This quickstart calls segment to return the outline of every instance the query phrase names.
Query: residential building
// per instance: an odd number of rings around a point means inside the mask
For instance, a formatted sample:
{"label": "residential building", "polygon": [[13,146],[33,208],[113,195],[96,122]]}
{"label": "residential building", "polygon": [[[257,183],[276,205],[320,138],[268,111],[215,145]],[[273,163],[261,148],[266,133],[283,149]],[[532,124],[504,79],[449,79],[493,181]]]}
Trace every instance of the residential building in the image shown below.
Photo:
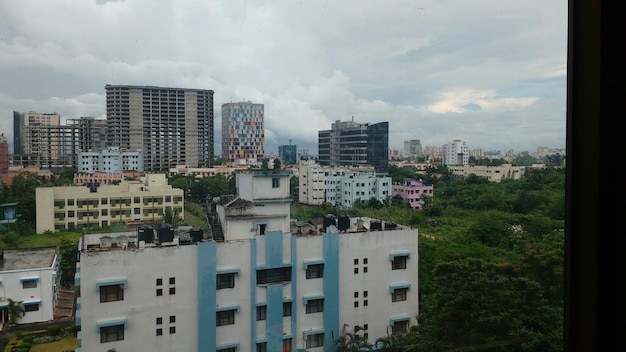
{"label": "residential building", "polygon": [[399,184],[394,184],[392,187],[392,196],[399,195],[403,199],[409,202],[412,209],[418,210],[422,209],[425,203],[422,197],[424,195],[428,196],[432,198],[434,195],[434,185],[426,185],[422,180],[406,178],[403,183]]}
{"label": "residential building", "polygon": [[347,172],[343,175],[325,176],[325,201],[332,204],[339,209],[349,209],[357,202],[366,202],[373,198],[381,202],[387,202],[392,195],[392,181],[391,177],[385,176],[376,176],[375,173],[361,172]]}
{"label": "residential building", "polygon": [[280,145],[278,148],[278,156],[281,161],[282,165],[293,164],[298,164],[298,150],[297,145],[290,144],[286,145]]}
{"label": "residential building", "polygon": [[370,165],[344,166],[323,166],[311,159],[307,160],[300,160],[298,166],[298,200],[300,204],[317,205],[322,205],[326,200],[326,177],[341,176],[349,172],[375,173],[374,167]]}
{"label": "residential building", "polygon": [[9,152],[9,144],[8,144],[6,136],[5,137],[3,133],[1,134],[0,135],[0,174],[6,174],[8,171],[10,163]]}
{"label": "residential building", "polygon": [[39,126],[60,126],[61,122],[61,116],[57,113],[41,113],[33,111],[25,112],[20,112],[14,111],[13,126],[13,148],[13,154],[31,154],[33,151],[32,141],[31,138],[33,137],[26,132],[31,127],[35,128]]}
{"label": "residential building", "polygon": [[264,147],[264,104],[260,104],[249,101],[234,102],[222,104],[222,162],[227,165],[242,164],[260,164],[265,156]]}
{"label": "residential building", "polygon": [[469,150],[466,142],[459,139],[456,139],[442,146],[443,150],[442,159],[442,164],[445,166],[461,166],[469,164]]}
{"label": "residential building", "polygon": [[503,180],[509,179],[514,180],[520,179],[524,175],[526,167],[522,166],[514,166],[511,164],[504,164],[499,166],[464,165],[460,166],[449,166],[448,169],[451,174],[460,178],[466,178],[472,174],[485,178],[491,182],[499,183]]}
{"label": "residential building", "polygon": [[119,147],[110,147],[97,151],[82,151],[78,153],[77,172],[84,173],[104,172],[113,173],[120,173],[124,171],[143,171],[143,154],[141,150],[133,151],[121,151]]}
{"label": "residential building", "polygon": [[117,147],[124,151],[134,151],[141,150],[143,154],[144,171],[165,171],[177,165],[184,164],[194,167],[211,166],[214,158],[214,125],[213,90],[145,86],[111,85],[106,84],[105,88],[107,109],[107,145]]}
{"label": "residential building", "polygon": [[26,314],[16,322],[20,324],[47,322],[54,320],[54,308],[56,304],[58,291],[60,287],[61,272],[60,267],[60,258],[55,247],[47,247],[49,248],[8,250],[0,250],[0,326],[9,322],[9,299],[19,303]]}
{"label": "residential building", "polygon": [[332,339],[359,329],[367,333],[370,343],[392,332],[406,331],[415,324],[418,313],[418,229],[376,219],[341,216],[324,218],[324,226],[317,232],[305,235],[296,231],[297,227],[290,218],[289,171],[245,170],[236,173],[237,193],[213,201],[210,206],[210,236],[199,236],[188,245],[175,235],[157,236],[153,229],[141,229],[137,232],[85,235],[79,244],[76,283],[82,289],[75,321],[82,326],[79,335],[79,350],[160,351],[288,351],[330,352],[336,350]]}
{"label": "residential building", "polygon": [[357,123],[353,121],[337,121],[332,124],[330,130],[322,130],[318,132],[318,160],[320,165],[325,166],[349,166],[364,165],[368,164],[374,166],[375,170],[377,174],[387,174],[389,161],[389,143],[388,138],[389,122],[383,122],[371,124],[369,123]]}
{"label": "residential building", "polygon": [[113,185],[93,183],[85,186],[37,187],[35,196],[37,217],[36,226],[36,232],[55,231],[66,229],[79,229],[95,227],[106,227],[118,223],[129,224],[152,223],[162,220],[164,212],[168,208],[183,218],[184,214],[184,195],[182,189],[174,188],[167,184],[166,174],[147,174],[144,181],[124,181],[118,185]]}

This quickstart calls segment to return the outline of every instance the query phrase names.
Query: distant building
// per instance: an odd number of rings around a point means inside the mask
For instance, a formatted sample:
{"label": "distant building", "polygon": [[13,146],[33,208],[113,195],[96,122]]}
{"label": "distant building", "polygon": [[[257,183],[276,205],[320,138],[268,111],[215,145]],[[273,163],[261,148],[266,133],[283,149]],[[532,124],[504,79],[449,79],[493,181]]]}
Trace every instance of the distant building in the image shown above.
{"label": "distant building", "polygon": [[164,349],[180,351],[335,351],[334,338],[363,329],[370,343],[394,333],[406,332],[414,325],[419,312],[418,277],[418,232],[415,228],[371,218],[325,217],[321,227],[301,226],[290,218],[289,171],[245,170],[236,173],[237,193],[214,200],[210,205],[209,215],[211,226],[210,236],[191,236],[191,240],[174,232],[142,228],[135,232],[85,235],[78,246],[79,258],[75,280],[81,290],[75,324],[82,326],[78,338],[79,350],[160,351]]}
{"label": "distant building", "polygon": [[97,119],[93,117],[81,117],[77,119],[67,119],[66,123],[69,126],[75,126],[78,134],[77,149],[79,151],[100,151],[106,149],[107,145],[106,135],[107,135],[107,119]]}
{"label": "distant building", "polygon": [[524,175],[526,167],[522,166],[513,166],[510,164],[504,164],[499,166],[464,165],[460,166],[449,166],[448,170],[451,174],[460,178],[466,178],[473,174],[477,176],[483,177],[492,182],[498,183],[507,179],[515,180],[519,179]]}
{"label": "distant building", "polygon": [[264,105],[250,102],[251,101],[242,101],[242,102],[222,104],[222,159],[223,163],[228,165],[239,164],[260,164],[265,156],[264,147]]}
{"label": "distant building", "polygon": [[350,209],[357,201],[366,202],[373,198],[381,202],[387,201],[392,196],[392,181],[391,177],[385,176],[377,176],[373,173],[363,172],[365,173],[347,171],[344,175],[325,176],[325,201],[330,203],[340,209]]}
{"label": "distant building", "polygon": [[5,134],[1,134],[0,137],[0,174],[6,174],[8,171],[10,163],[9,150],[9,144],[8,144],[6,136],[3,135]]}
{"label": "distant building", "polygon": [[37,187],[35,195],[37,216],[36,227],[36,233],[42,233],[46,231],[79,230],[84,228],[99,227],[103,228],[118,223],[126,224],[154,223],[161,220],[167,207],[183,219],[184,215],[184,195],[182,189],[174,188],[167,184],[166,174],[147,174],[144,181],[125,181],[118,185],[96,184],[89,184],[85,186]]}
{"label": "distant building", "polygon": [[124,171],[134,171],[143,172],[143,154],[141,150],[135,151],[122,151],[117,147],[110,147],[103,150],[97,151],[82,151],[78,153],[77,172],[84,173],[104,172],[113,173],[120,173]]}
{"label": "distant building", "polygon": [[166,171],[177,165],[183,164],[195,167],[212,165],[214,157],[214,123],[213,90],[148,86],[114,85],[107,84],[105,88],[107,109],[107,146],[119,147],[121,151],[134,151],[141,150],[143,154],[143,166],[145,171]]}
{"label": "distant building", "polygon": [[288,145],[282,145],[278,147],[278,156],[281,161],[283,165],[290,164],[298,164],[298,150],[297,145],[290,144]]}
{"label": "distant building", "polygon": [[60,285],[61,274],[60,259],[55,247],[50,248],[7,250],[0,250],[0,323],[9,323],[9,299],[19,303],[25,312],[24,316],[16,322],[19,324],[47,322],[54,320],[54,308],[57,302],[57,296]]}
{"label": "distant building", "polygon": [[404,141],[404,152],[405,156],[411,156],[413,155],[418,156],[422,155],[422,150],[421,141],[419,140],[406,140],[408,141]]}
{"label": "distant building", "polygon": [[465,142],[459,139],[456,139],[444,145],[443,146],[443,157],[442,162],[444,166],[458,166],[467,165],[469,162],[469,151],[467,146]]}
{"label": "distant building", "polygon": [[400,195],[404,200],[408,201],[413,209],[418,210],[422,209],[424,205],[423,195],[426,195],[430,197],[434,196],[434,185],[425,185],[422,180],[414,179],[405,179],[403,183],[397,184],[392,185],[392,196]]}
{"label": "distant building", "polygon": [[353,121],[337,121],[332,124],[330,130],[322,130],[318,132],[318,161],[321,166],[345,166],[370,165],[374,166],[377,174],[387,174],[389,162],[389,143],[388,138],[389,122],[382,122],[373,124],[367,123],[357,123]]}

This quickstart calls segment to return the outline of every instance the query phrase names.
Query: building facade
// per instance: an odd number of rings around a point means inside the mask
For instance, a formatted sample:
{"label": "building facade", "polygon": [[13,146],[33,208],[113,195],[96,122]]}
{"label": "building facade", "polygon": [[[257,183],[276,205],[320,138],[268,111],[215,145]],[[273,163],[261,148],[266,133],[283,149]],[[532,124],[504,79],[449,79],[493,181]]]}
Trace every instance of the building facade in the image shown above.
{"label": "building facade", "polygon": [[404,155],[407,156],[418,156],[422,155],[422,150],[421,141],[419,140],[406,140],[408,141],[404,141]]}
{"label": "building facade", "polygon": [[318,160],[320,165],[325,166],[349,166],[364,165],[368,164],[374,166],[375,170],[377,174],[388,174],[389,155],[388,153],[389,147],[388,134],[389,126],[388,122],[382,122],[373,124],[367,123],[357,123],[353,121],[337,121],[332,124],[330,130],[323,130],[318,132]]}
{"label": "building facade", "polygon": [[469,149],[464,140],[456,139],[442,146],[443,151],[442,158],[442,164],[445,166],[461,166],[469,164]]}
{"label": "building facade", "polygon": [[[375,219],[340,217],[312,236],[294,233],[289,208],[289,173],[284,171],[247,170],[237,173],[237,194],[211,203],[211,236],[185,246],[175,238],[148,244],[139,232],[126,234],[130,240],[126,247],[102,246],[102,235],[85,235],[79,247],[80,256],[76,279],[81,291],[77,321],[82,326],[78,343],[84,351],[108,350],[197,351],[287,351],[331,352],[335,350],[333,340],[346,333],[354,333],[359,329],[368,333],[370,342],[391,332],[406,331],[415,324],[418,311],[418,235],[416,229]],[[113,233],[112,238],[125,237]]]}
{"label": "building facade", "polygon": [[36,210],[37,214],[36,229],[37,234],[47,231],[59,231],[65,229],[79,229],[95,227],[105,227],[119,223],[125,224],[144,223],[154,223],[162,220],[164,212],[168,208],[182,218],[184,214],[184,197],[182,189],[172,188],[167,182],[165,174],[147,174],[144,181],[125,181],[118,185],[98,184],[89,184],[85,186],[41,187],[36,187]]}
{"label": "building facade", "polygon": [[278,148],[278,155],[283,165],[290,164],[298,164],[298,150],[297,145],[290,144],[288,145],[280,145]]}
{"label": "building facade", "polygon": [[57,299],[61,276],[60,263],[60,257],[57,253],[56,248],[43,248],[37,249],[0,250],[0,323],[9,323],[9,299],[20,303],[25,313],[23,317],[16,322],[20,324],[52,321],[54,317],[54,309]]}
{"label": "building facade", "polygon": [[350,172],[371,173],[375,173],[374,167],[369,165],[357,166],[322,166],[314,160],[309,159],[307,160],[299,160],[298,169],[298,200],[300,204],[317,205],[322,205],[326,200],[326,177],[342,176]]}
{"label": "building facade", "polygon": [[226,103],[222,105],[222,158],[223,163],[228,165],[239,164],[260,164],[265,156],[264,147],[264,104],[258,104],[247,101],[233,103]]}
{"label": "building facade", "polygon": [[91,174],[95,172],[118,173],[125,171],[134,171],[143,172],[143,154],[141,150],[133,151],[122,151],[117,147],[111,147],[98,151],[84,151],[78,153],[77,166],[77,172]]}
{"label": "building facade", "polygon": [[77,142],[77,152],[96,151],[104,150],[107,145],[106,143],[107,119],[97,119],[93,117],[81,117],[77,119],[67,119],[66,124],[69,126],[75,126],[78,131],[79,138]]}
{"label": "building facade", "polygon": [[403,183],[399,184],[394,184],[392,187],[392,195],[394,196],[398,195],[410,203],[412,209],[418,210],[422,209],[425,203],[422,197],[424,195],[428,196],[432,198],[434,195],[434,185],[425,185],[423,181],[415,179],[405,179]]}
{"label": "building facade", "polygon": [[329,202],[339,209],[349,209],[357,202],[367,202],[372,198],[382,202],[387,201],[392,195],[392,181],[391,177],[385,176],[376,176],[375,173],[363,172],[347,172],[342,175],[325,177],[325,202]]}
{"label": "building facade", "polygon": [[213,90],[160,87],[151,86],[106,85],[107,123],[107,145],[118,147],[123,151],[143,151],[143,163],[145,171],[165,171],[182,163],[195,167],[212,165],[214,154],[214,123]]}
{"label": "building facade", "polygon": [[6,136],[3,135],[5,134],[0,134],[0,174],[5,174],[8,172],[10,163],[9,150],[9,144],[8,144]]}
{"label": "building facade", "polygon": [[507,179],[516,180],[522,178],[527,167],[521,166],[514,166],[511,164],[504,164],[499,166],[464,165],[462,166],[452,166],[448,167],[449,172],[456,177],[465,179],[472,174],[485,178],[491,182],[499,183],[500,182]]}

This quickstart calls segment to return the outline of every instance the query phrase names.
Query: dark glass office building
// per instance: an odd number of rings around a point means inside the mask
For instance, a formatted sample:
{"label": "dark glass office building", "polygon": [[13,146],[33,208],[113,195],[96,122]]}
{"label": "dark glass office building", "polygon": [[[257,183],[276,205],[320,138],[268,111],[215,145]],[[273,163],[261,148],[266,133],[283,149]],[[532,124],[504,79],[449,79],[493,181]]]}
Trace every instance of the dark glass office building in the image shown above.
{"label": "dark glass office building", "polygon": [[321,166],[349,166],[370,165],[374,167],[377,174],[388,174],[388,166],[389,162],[388,151],[388,136],[389,126],[388,122],[382,122],[373,124],[367,123],[357,123],[353,121],[337,121],[331,125],[331,130],[323,130],[318,132],[318,161]]}

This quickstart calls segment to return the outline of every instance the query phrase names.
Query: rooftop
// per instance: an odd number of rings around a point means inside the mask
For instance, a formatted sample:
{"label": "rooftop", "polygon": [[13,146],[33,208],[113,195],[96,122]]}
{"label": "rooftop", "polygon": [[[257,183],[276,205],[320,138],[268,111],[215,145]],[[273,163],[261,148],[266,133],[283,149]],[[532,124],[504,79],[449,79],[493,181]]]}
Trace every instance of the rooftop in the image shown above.
{"label": "rooftop", "polygon": [[0,260],[0,271],[25,270],[30,269],[47,268],[52,266],[54,261],[55,256],[57,253],[56,247],[45,247],[47,248],[32,249],[5,250],[1,251],[3,259]]}

